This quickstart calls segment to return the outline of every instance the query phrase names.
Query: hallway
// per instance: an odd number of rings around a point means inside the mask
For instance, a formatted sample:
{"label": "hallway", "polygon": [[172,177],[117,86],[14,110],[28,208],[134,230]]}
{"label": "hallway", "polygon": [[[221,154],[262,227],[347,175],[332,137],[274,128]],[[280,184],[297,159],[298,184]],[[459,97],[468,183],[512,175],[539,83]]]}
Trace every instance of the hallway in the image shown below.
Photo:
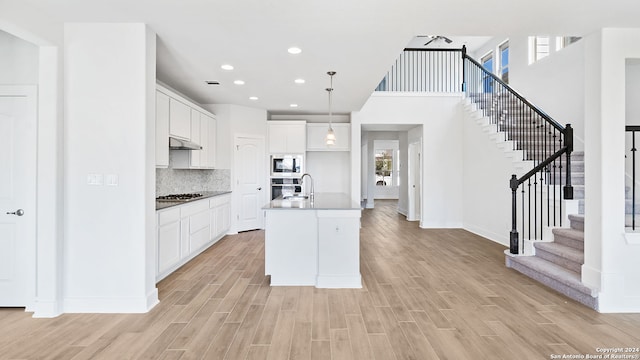
{"label": "hallway", "polygon": [[[552,354],[598,354],[597,348],[640,347],[640,314],[599,314],[504,267],[504,247],[463,230],[455,229],[419,229],[417,222],[408,222],[395,211],[396,201],[376,201],[375,209],[363,210],[361,237],[361,267],[364,289],[331,290],[308,287],[270,287],[264,273],[264,231],[255,231],[228,236],[157,285],[162,302],[147,314],[66,314],[54,319],[33,319],[21,309],[0,309],[0,359],[375,359],[550,359]],[[624,354],[640,355],[638,351]]]}

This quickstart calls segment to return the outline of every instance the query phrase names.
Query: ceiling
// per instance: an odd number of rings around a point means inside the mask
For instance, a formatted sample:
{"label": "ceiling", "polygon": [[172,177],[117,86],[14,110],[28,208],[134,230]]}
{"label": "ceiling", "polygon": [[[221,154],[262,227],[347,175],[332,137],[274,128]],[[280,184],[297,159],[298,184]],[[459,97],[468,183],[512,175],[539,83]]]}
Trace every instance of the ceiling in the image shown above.
{"label": "ceiling", "polygon": [[[509,0],[453,0],[436,2],[429,0],[381,0],[355,1],[333,0],[314,1],[308,0],[226,0],[0,0],[0,25],[7,23],[28,29],[57,44],[62,42],[62,22],[145,22],[157,35],[157,75],[158,79],[202,104],[229,103],[265,109],[274,114],[318,114],[327,112],[328,70],[336,71],[334,82],[334,113],[347,113],[360,109],[403,48],[412,42],[415,35],[442,34],[454,40],[451,46],[459,47],[466,41],[469,48],[479,45],[492,35],[539,34],[562,34],[583,35],[602,27],[638,27],[637,17],[640,7],[636,0],[585,1],[581,0],[540,0],[535,3]],[[295,45],[303,50],[300,55],[291,55],[286,50]],[[224,64],[232,64],[235,70],[225,71],[219,67]],[[206,85],[207,80],[220,81],[220,86]],[[293,83],[298,78],[306,79],[305,85]],[[233,80],[243,80],[245,85],[234,85]],[[299,104],[297,108],[290,108],[291,103]],[[249,96],[257,96],[258,100],[249,100]]]}

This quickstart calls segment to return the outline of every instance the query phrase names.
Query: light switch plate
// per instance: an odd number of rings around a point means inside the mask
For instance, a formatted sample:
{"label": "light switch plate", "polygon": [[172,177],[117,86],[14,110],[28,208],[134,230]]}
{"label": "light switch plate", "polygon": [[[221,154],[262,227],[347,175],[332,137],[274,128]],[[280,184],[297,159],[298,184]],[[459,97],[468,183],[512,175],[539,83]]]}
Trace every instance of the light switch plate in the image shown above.
{"label": "light switch plate", "polygon": [[106,177],[106,185],[109,186],[118,186],[118,175],[116,174],[107,174]]}

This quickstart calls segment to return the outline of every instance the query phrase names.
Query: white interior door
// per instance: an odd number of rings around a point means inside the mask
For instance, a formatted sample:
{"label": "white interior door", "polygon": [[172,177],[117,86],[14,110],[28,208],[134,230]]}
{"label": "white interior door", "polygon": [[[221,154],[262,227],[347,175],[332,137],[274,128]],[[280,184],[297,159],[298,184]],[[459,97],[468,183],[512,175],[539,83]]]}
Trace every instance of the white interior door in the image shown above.
{"label": "white interior door", "polygon": [[266,180],[266,175],[264,169],[266,158],[265,160],[264,138],[241,137],[237,137],[235,144],[235,162],[236,184],[234,192],[237,206],[236,227],[238,231],[244,231],[264,228],[264,220],[262,207],[265,205],[266,199],[265,194],[268,190],[265,184]]}
{"label": "white interior door", "polygon": [[20,86],[0,86],[0,133],[3,137],[0,146],[0,307],[27,307],[29,294],[29,273],[34,270],[35,253],[36,201],[36,137],[35,88]]}
{"label": "white interior door", "polygon": [[420,219],[421,193],[421,142],[416,142],[409,144],[409,156],[408,163],[409,161],[408,176],[408,204],[409,202],[408,217],[408,221],[416,221]]}

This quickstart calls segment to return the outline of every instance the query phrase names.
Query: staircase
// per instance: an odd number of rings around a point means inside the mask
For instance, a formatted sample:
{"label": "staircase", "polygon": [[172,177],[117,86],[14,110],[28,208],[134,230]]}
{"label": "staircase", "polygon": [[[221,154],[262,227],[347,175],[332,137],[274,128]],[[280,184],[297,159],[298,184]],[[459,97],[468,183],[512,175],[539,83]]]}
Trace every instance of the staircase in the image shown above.
{"label": "staircase", "polygon": [[[571,174],[574,196],[574,200],[578,200],[578,214],[568,214],[569,227],[553,228],[551,241],[529,240],[532,244],[533,254],[514,255],[507,253],[505,265],[597,311],[598,304],[597,293],[583,284],[581,280],[581,268],[584,262],[584,214],[584,181],[584,152],[572,152]],[[499,100],[495,97],[477,97],[471,96],[467,103],[467,108],[476,112],[476,120],[504,151],[516,161],[516,168],[525,173],[536,164],[553,154],[555,150],[542,135],[553,130],[550,125],[543,122],[536,123],[535,119],[529,119],[522,115],[522,110],[515,101]],[[546,181],[558,184],[565,179],[566,168],[548,173]],[[519,121],[514,121],[509,118],[514,116]],[[493,121],[489,120],[493,116]]]}

